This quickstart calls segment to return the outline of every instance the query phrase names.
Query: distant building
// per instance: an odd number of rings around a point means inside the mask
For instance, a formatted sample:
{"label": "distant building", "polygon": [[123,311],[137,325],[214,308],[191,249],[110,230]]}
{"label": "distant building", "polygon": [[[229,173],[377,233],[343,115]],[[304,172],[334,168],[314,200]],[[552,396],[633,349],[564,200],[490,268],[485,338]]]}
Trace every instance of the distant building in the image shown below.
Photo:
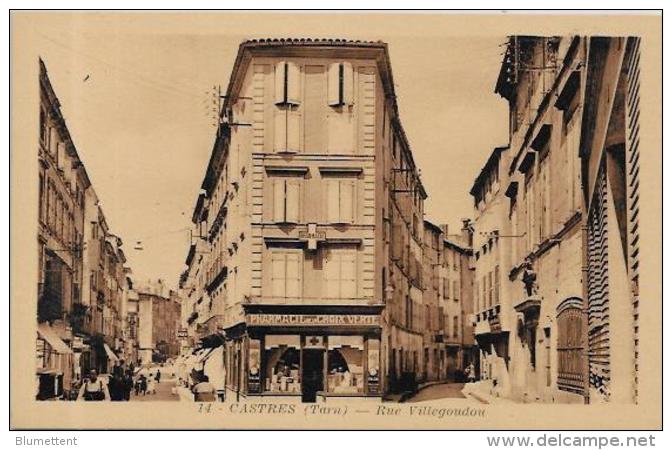
{"label": "distant building", "polygon": [[137,303],[138,307],[137,314],[138,362],[146,366],[152,362],[162,362],[169,358],[175,358],[180,354],[180,347],[177,332],[180,327],[181,313],[181,303],[177,293],[168,289],[161,279],[136,287],[138,299]]}

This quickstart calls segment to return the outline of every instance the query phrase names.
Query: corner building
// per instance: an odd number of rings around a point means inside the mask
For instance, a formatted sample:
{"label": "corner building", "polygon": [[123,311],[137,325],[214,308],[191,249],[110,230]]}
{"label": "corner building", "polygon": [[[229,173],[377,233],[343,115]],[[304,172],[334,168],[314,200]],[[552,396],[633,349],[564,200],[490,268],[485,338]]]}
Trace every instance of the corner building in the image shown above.
{"label": "corner building", "polygon": [[387,44],[379,42],[303,40],[254,40],[241,43],[223,103],[216,140],[194,213],[199,270],[187,285],[197,295],[194,308],[201,344],[214,346],[226,342],[216,358],[222,358],[227,394],[236,398],[256,396],[296,396],[305,401],[323,401],[330,397],[380,397],[401,381],[404,373],[421,367],[423,340],[422,276],[423,202],[426,197],[398,116]]}

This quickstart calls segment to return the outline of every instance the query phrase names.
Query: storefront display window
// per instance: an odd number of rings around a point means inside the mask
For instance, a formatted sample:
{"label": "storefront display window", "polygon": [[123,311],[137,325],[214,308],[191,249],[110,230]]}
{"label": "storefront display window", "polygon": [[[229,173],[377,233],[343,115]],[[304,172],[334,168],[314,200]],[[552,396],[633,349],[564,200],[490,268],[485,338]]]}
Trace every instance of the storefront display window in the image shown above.
{"label": "storefront display window", "polygon": [[327,391],[331,393],[340,393],[344,394],[353,393],[360,393],[364,392],[364,379],[363,360],[364,354],[363,338],[356,336],[329,336],[329,342],[327,376]]}
{"label": "storefront display window", "polygon": [[265,392],[301,394],[300,366],[300,345],[298,336],[267,336],[264,352]]}

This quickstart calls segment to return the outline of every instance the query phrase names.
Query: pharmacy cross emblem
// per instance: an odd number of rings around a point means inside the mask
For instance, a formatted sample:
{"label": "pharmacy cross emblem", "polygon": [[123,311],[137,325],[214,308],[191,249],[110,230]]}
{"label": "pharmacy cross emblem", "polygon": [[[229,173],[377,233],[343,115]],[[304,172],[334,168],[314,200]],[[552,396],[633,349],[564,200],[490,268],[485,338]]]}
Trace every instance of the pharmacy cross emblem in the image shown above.
{"label": "pharmacy cross emblem", "polygon": [[320,339],[316,336],[312,336],[309,341],[309,343],[313,346],[315,346],[319,344],[320,343]]}
{"label": "pharmacy cross emblem", "polygon": [[299,238],[308,242],[308,250],[316,250],[318,241],[322,241],[326,240],[326,232],[322,231],[317,231],[317,224],[313,223],[309,223],[306,231],[299,231]]}

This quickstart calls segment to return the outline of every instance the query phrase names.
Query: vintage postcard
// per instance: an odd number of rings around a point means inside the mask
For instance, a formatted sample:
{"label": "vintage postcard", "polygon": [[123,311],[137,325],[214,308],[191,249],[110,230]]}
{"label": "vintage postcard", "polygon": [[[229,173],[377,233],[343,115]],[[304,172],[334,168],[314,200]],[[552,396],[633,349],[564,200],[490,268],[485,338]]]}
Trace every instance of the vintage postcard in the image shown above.
{"label": "vintage postcard", "polygon": [[16,11],[11,13],[11,428],[22,429],[653,429],[662,428],[662,168],[662,13],[654,12],[548,13],[446,12],[414,13]]}

